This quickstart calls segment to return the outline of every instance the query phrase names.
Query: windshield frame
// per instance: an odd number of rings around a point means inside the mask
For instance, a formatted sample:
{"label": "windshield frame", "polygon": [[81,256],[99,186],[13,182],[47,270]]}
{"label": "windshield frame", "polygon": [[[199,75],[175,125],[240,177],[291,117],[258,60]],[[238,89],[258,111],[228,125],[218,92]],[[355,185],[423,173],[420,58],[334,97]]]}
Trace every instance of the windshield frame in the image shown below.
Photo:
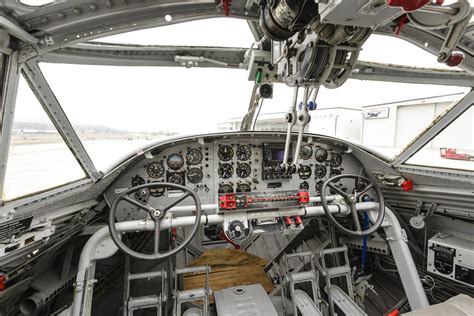
{"label": "windshield frame", "polygon": [[[33,76],[42,76],[38,63],[47,59],[51,60],[55,55],[63,57],[62,62],[85,64],[108,64],[103,62],[112,55],[101,54],[105,59],[98,59],[87,55],[87,49],[73,44],[83,43],[90,48],[91,42],[87,42],[87,40],[113,34],[117,34],[124,30],[113,29],[109,32],[103,32],[100,36],[96,34],[87,35],[66,43],[43,48],[37,51],[34,57],[30,54],[21,54],[21,58],[16,50],[9,58],[11,65],[15,64],[17,71],[26,65],[28,67],[24,77],[28,76],[28,71],[34,69]],[[418,136],[399,154],[392,161],[381,155],[377,156],[396,167],[400,167],[421,148],[419,144],[429,142],[460,115],[463,107],[469,108],[466,104],[472,105],[473,89],[449,111],[442,116],[436,119],[434,123]],[[74,139],[75,130],[70,124],[66,126],[58,124],[57,129],[85,172],[87,178],[95,182],[104,176],[98,173],[93,163],[87,161],[88,154],[79,139]],[[198,53],[203,54],[209,52],[217,59],[221,58],[225,59],[240,60],[244,57],[246,49],[242,48],[201,47]],[[149,46],[128,45],[123,49],[124,55],[120,57],[120,65],[136,66],[142,56],[147,56]],[[14,101],[16,97],[16,87],[18,83],[18,74],[4,69],[5,78],[4,91],[13,90],[3,95],[5,104],[10,105],[14,111]],[[8,130],[8,120],[4,121],[2,127],[6,129],[2,133],[2,155],[0,163],[6,167],[8,151],[3,149],[10,146],[9,142],[3,142],[10,136]],[[224,65],[202,63],[199,67],[223,67],[231,69],[242,69],[239,63],[232,62]],[[45,92],[38,83],[29,85],[41,103],[41,95]],[[157,53],[169,52],[180,48],[169,46],[151,47]],[[445,76],[459,76],[459,71],[447,72],[437,73],[440,77]],[[389,81],[380,78],[376,68],[373,79],[363,78],[367,80]],[[464,86],[472,86],[471,76],[467,75],[464,79]],[[3,193],[4,169],[0,175],[0,188]],[[55,100],[54,94],[48,86],[46,90],[50,99]],[[141,25],[135,29],[147,28],[161,24],[161,22],[156,24]],[[398,76],[404,71],[403,66],[397,66]],[[129,50],[139,51],[144,54],[128,54]],[[57,101],[56,109],[62,110],[61,105]],[[28,48],[24,46],[19,52],[26,52]],[[369,65],[371,69],[375,69],[378,65]],[[155,62],[152,66],[163,66]],[[73,132],[72,138],[65,137]],[[426,72],[432,74],[430,69],[425,69]],[[387,65],[379,65],[381,70]],[[195,15],[192,20],[201,18]],[[170,65],[169,58],[164,61]],[[177,62],[173,62],[175,66],[180,66]],[[177,18],[173,23],[180,23]],[[370,76],[365,71],[363,76]],[[207,18],[213,16],[204,14]],[[134,28],[129,28],[124,31],[129,31]],[[385,79],[389,77],[386,73]],[[9,101],[5,102],[8,97]],[[445,169],[441,167],[437,169]]]}

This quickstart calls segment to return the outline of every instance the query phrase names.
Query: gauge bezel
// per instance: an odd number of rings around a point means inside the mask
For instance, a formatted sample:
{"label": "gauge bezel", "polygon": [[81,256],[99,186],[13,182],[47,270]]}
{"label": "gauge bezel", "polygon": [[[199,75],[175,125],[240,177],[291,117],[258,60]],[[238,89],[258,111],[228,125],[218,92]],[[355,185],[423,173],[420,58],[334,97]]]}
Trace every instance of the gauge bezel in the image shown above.
{"label": "gauge bezel", "polygon": [[[158,161],[153,161],[155,162],[150,162],[147,166],[146,170],[147,174],[150,178],[157,179],[163,177],[165,173],[165,169],[164,164]],[[159,165],[161,166],[159,176],[153,175],[151,174],[150,170],[151,166],[156,166],[154,165]]]}
{"label": "gauge bezel", "polygon": [[[302,165],[298,171],[298,175],[301,180],[306,180],[310,178],[312,174],[312,170],[310,166],[304,165]],[[303,171],[304,172],[310,172],[306,175],[302,176]]]}
{"label": "gauge bezel", "polygon": [[[171,153],[167,158],[167,165],[170,169],[174,170],[178,170],[184,166],[184,159],[182,155],[178,153]],[[180,161],[179,165],[170,165],[170,159],[172,159],[172,157],[179,157]]]}
{"label": "gauge bezel", "polygon": [[[251,188],[251,186],[247,183],[241,183],[237,185],[236,189],[236,193],[247,193],[252,191]],[[248,188],[248,190],[242,191],[244,190],[238,189],[242,187],[243,186],[249,187]]]}
{"label": "gauge bezel", "polygon": [[[224,161],[231,161],[234,156],[234,149],[229,145],[224,145],[220,146],[217,152],[217,153],[219,160]],[[227,154],[222,155],[224,154],[221,152],[225,149],[223,148],[229,148],[230,150],[230,156],[227,157]]]}
{"label": "gauge bezel", "polygon": [[[311,146],[307,144],[305,145],[303,145],[300,150],[300,158],[304,160],[307,160],[311,158],[313,154],[313,150]],[[304,150],[304,149],[308,149],[307,154],[303,154]]]}
{"label": "gauge bezel", "polygon": [[[320,147],[318,147],[315,151],[314,153],[316,161],[320,162],[321,163],[325,162],[327,159],[329,154],[327,150],[327,149]],[[325,152],[324,157],[324,159],[318,159],[317,153],[319,152],[317,151],[323,151]]]}
{"label": "gauge bezel", "polygon": [[[186,163],[189,165],[197,165],[201,163],[203,159],[203,154],[201,150],[196,148],[191,148],[193,149],[189,149],[186,154]],[[195,152],[198,153],[199,161],[192,160],[194,159],[194,155],[190,160],[189,158],[190,154]]]}
{"label": "gauge bezel", "polygon": [[[243,163],[238,163],[237,167],[235,171],[237,176],[242,179],[250,177],[252,172],[252,169],[249,163],[245,163],[245,162]],[[243,175],[240,174],[242,170],[246,170],[244,171],[249,173],[246,176],[245,174]],[[244,166],[244,169],[242,169],[242,166]]]}
{"label": "gauge bezel", "polygon": [[[229,163],[222,163],[221,165],[220,163],[218,170],[218,174],[219,178],[226,179],[227,179],[231,178],[234,172],[234,167]],[[226,177],[225,178],[222,174],[222,170],[225,168],[230,168],[230,175]]]}
{"label": "gauge bezel", "polygon": [[[316,164],[314,173],[315,175],[315,179],[321,179],[325,177],[328,174],[326,166],[320,164]],[[324,174],[323,175],[319,175],[318,170],[324,170]]]}
{"label": "gauge bezel", "polygon": [[[337,153],[331,153],[330,162],[330,166],[334,168],[335,168],[339,167],[342,163],[343,159],[341,154]],[[337,160],[337,161],[334,160],[338,159]]]}
{"label": "gauge bezel", "polygon": [[[200,182],[202,182],[204,176],[203,172],[200,168],[194,167],[188,170],[186,174],[186,179],[187,179],[189,183],[196,184]],[[199,174],[199,180],[197,181],[191,180],[193,179],[189,176],[191,172],[198,172]]]}
{"label": "gauge bezel", "polygon": [[[248,145],[239,145],[237,148],[236,152],[236,156],[238,160],[243,161],[247,161],[251,159],[252,154],[252,150],[250,146]],[[239,152],[242,152],[240,151],[245,149],[243,148],[246,148],[244,154],[246,155],[241,157],[240,158]]]}
{"label": "gauge bezel", "polygon": [[[234,191],[234,189],[232,185],[231,184],[223,183],[225,184],[220,184],[218,188],[218,194],[224,194],[233,193]],[[221,187],[228,187],[232,190],[229,192],[221,192]]]}

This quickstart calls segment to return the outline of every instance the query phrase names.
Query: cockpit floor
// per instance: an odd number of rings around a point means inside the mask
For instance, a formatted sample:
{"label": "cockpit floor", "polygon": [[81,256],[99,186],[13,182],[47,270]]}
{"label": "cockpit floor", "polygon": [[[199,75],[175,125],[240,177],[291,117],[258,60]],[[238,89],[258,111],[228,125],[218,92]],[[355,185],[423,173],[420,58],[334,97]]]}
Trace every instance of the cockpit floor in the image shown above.
{"label": "cockpit floor", "polygon": [[[192,262],[189,266],[202,266],[207,265],[211,267],[211,271],[209,275],[209,280],[212,291],[216,291],[231,287],[244,285],[261,284],[265,290],[269,293],[273,290],[273,283],[263,269],[268,262],[267,260],[248,253],[244,251],[226,248],[224,249],[217,249],[206,251],[202,255]],[[184,276],[184,289],[187,290],[204,287],[205,281],[205,273],[189,273]]]}

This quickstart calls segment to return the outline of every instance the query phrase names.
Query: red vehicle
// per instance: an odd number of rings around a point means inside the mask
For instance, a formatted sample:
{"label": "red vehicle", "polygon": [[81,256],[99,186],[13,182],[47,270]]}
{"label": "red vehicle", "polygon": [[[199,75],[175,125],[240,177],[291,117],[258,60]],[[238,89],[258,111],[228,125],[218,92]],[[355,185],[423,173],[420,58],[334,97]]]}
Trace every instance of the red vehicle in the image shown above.
{"label": "red vehicle", "polygon": [[459,160],[474,161],[474,155],[465,154],[461,153],[457,153],[457,150],[453,148],[440,148],[440,155],[442,158],[449,159]]}

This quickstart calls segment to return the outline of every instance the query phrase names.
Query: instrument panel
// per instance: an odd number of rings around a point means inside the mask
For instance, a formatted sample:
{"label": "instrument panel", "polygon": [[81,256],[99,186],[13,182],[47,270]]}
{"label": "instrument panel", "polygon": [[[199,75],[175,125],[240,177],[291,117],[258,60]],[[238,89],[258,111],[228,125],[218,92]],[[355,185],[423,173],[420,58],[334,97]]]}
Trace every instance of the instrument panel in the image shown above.
{"label": "instrument panel", "polygon": [[[116,195],[124,189],[146,183],[157,182],[170,182],[187,186],[195,191],[200,197],[202,204],[217,204],[219,194],[232,193],[267,193],[296,190],[308,191],[311,197],[319,195],[323,182],[329,177],[343,173],[362,174],[362,167],[354,157],[347,152],[347,148],[338,145],[314,141],[312,137],[306,137],[300,151],[299,168],[292,173],[285,173],[280,167],[284,153],[284,139],[280,137],[260,135],[253,137],[241,135],[231,137],[216,137],[189,139],[182,142],[176,141],[147,150],[140,160],[127,168],[111,187],[106,192],[106,198],[110,204]],[[166,200],[176,198],[181,192],[159,188],[136,193],[135,198],[138,202],[163,205],[168,204]],[[138,212],[134,206],[124,204],[122,220],[137,219]],[[343,191],[354,190],[354,183],[337,183]],[[289,157],[291,162],[293,155],[293,148],[291,148]]]}

